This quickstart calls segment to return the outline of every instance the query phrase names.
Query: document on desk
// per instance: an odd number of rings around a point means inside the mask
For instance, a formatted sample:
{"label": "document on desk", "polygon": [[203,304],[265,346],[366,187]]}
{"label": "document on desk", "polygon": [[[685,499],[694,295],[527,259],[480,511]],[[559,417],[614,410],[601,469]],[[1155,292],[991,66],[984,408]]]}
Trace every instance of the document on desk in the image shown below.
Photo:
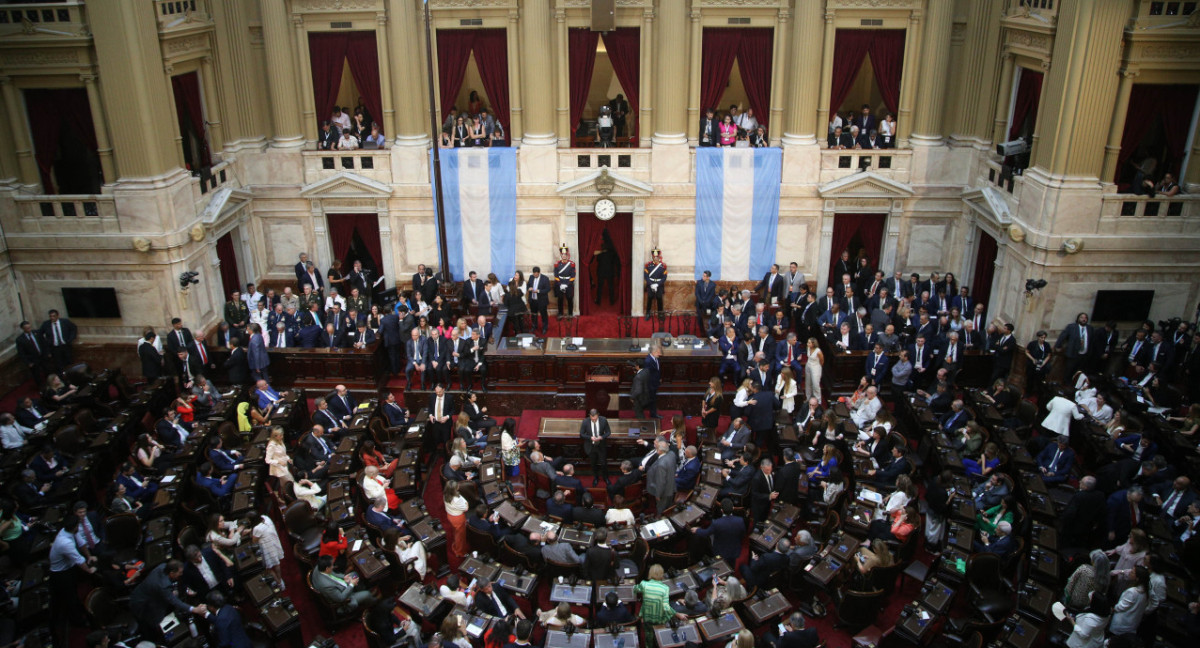
{"label": "document on desk", "polygon": [[645,528],[656,536],[669,534],[673,532],[674,529],[669,520],[665,519],[662,519],[655,522],[648,524]]}
{"label": "document on desk", "polygon": [[576,346],[581,346],[584,342],[584,338],[582,337],[573,337],[575,338],[571,338],[571,343]]}
{"label": "document on desk", "polygon": [[353,546],[352,553],[356,553],[361,550],[363,542],[359,539],[355,541]]}
{"label": "document on desk", "polygon": [[876,504],[879,504],[883,502],[883,495],[873,490],[863,489],[859,495],[859,499]]}
{"label": "document on desk", "polygon": [[160,481],[161,484],[165,484],[173,482],[176,478],[175,475],[168,475],[163,477]]}

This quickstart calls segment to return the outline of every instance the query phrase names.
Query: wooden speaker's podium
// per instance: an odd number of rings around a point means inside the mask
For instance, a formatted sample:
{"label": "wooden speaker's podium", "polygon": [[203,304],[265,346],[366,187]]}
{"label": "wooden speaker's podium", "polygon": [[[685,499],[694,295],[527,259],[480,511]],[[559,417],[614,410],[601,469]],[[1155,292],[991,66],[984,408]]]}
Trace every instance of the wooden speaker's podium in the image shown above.
{"label": "wooden speaker's podium", "polygon": [[588,373],[585,378],[585,410],[596,409],[603,417],[615,419],[619,415],[620,381],[619,375],[614,374],[607,368],[602,367]]}

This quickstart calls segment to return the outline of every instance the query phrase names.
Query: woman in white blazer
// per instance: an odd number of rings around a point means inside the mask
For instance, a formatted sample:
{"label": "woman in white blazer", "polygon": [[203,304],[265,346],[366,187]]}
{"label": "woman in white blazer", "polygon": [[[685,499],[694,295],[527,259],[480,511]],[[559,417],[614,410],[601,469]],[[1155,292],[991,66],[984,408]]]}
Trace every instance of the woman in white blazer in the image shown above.
{"label": "woman in white blazer", "polygon": [[1048,414],[1041,424],[1046,429],[1056,434],[1069,437],[1071,419],[1080,420],[1084,417],[1076,403],[1057,395],[1047,404]]}

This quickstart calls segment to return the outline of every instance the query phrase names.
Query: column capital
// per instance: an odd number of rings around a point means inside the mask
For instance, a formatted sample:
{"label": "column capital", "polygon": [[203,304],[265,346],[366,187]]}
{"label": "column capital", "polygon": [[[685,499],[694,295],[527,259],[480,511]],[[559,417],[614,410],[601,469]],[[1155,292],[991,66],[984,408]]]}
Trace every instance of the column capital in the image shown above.
{"label": "column capital", "polygon": [[165,64],[163,67],[164,71],[167,76],[171,76],[174,72],[174,68],[172,64]]}
{"label": "column capital", "polygon": [[921,22],[921,13],[918,11],[914,11],[910,13],[909,20],[910,24],[915,25]]}
{"label": "column capital", "polygon": [[88,72],[90,73],[81,73],[78,78],[86,85],[90,85],[94,83],[97,78],[97,74]]}
{"label": "column capital", "polygon": [[213,57],[210,55],[206,55],[200,58],[202,64],[206,66],[211,66],[213,63]]}
{"label": "column capital", "polygon": [[651,21],[655,20],[656,16],[653,6],[646,6],[643,11],[643,20],[647,21]]}
{"label": "column capital", "polygon": [[386,12],[376,12],[376,20],[378,25],[386,25],[388,22],[388,18]]}
{"label": "column capital", "polygon": [[699,22],[702,18],[702,12],[697,8],[693,8],[689,14],[689,16],[692,22]]}
{"label": "column capital", "polygon": [[6,86],[10,85],[12,81],[12,77],[8,75],[0,75],[0,85]]}
{"label": "column capital", "polygon": [[291,20],[294,26],[298,28],[303,27],[304,21],[303,15],[294,12],[291,16]]}
{"label": "column capital", "polygon": [[567,17],[566,13],[565,8],[561,7],[557,7],[555,11],[555,17],[557,21],[561,23],[565,22]]}
{"label": "column capital", "polygon": [[1040,62],[1040,66],[1044,73],[1049,71],[1051,67],[1051,59],[1045,59]]}
{"label": "column capital", "polygon": [[826,24],[831,24],[835,21],[836,15],[833,11],[826,11],[824,15],[824,19]]}
{"label": "column capital", "polygon": [[1135,67],[1126,67],[1119,70],[1118,74],[1123,78],[1136,78],[1140,73],[1140,69]]}
{"label": "column capital", "polygon": [[510,23],[515,23],[519,22],[520,14],[519,9],[513,8],[508,13],[508,19]]}
{"label": "column capital", "polygon": [[778,10],[777,17],[780,22],[786,22],[789,20],[791,13],[788,7],[784,6]]}

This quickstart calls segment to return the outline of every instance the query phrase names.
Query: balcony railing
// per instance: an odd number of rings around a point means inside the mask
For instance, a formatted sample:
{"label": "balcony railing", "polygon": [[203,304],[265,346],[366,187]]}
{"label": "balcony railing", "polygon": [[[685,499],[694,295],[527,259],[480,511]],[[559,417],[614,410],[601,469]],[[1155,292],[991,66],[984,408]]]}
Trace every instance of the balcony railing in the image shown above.
{"label": "balcony railing", "polygon": [[1191,219],[1200,217],[1200,196],[1178,194],[1172,197],[1158,196],[1153,198],[1146,196],[1127,194],[1110,194],[1103,197],[1102,218],[1143,219]]}
{"label": "balcony railing", "polygon": [[13,197],[22,232],[31,233],[114,233],[120,231],[114,197],[103,195],[33,195]]}
{"label": "balcony railing", "polygon": [[579,178],[589,176],[601,167],[607,167],[615,173],[644,182],[650,182],[650,164],[651,158],[649,149],[629,148],[574,148],[570,149],[558,149],[559,175],[559,182],[570,182]]}
{"label": "balcony railing", "polygon": [[305,184],[310,184],[341,173],[352,173],[385,184],[391,184],[393,180],[390,149],[374,150],[332,151],[303,151]]}
{"label": "balcony railing", "polygon": [[821,169],[820,180],[821,184],[866,170],[897,182],[908,183],[911,179],[911,162],[912,152],[908,149],[857,149],[834,150],[824,149],[821,153]]}
{"label": "balcony railing", "polygon": [[0,25],[22,25],[26,20],[35,28],[39,28],[73,34],[79,34],[87,22],[84,3],[80,0],[65,0],[64,2],[51,4],[42,3],[0,4]]}
{"label": "balcony railing", "polygon": [[993,159],[989,159],[984,162],[985,168],[983,181],[998,188],[1007,195],[1011,196],[1014,204],[1019,199],[1024,180],[1023,176],[1015,174],[1012,168]]}
{"label": "balcony railing", "polygon": [[192,177],[192,186],[193,200],[198,210],[202,210],[209,200],[208,194],[222,186],[231,183],[233,187],[241,186],[234,176],[235,166],[227,160],[219,162],[200,175]]}

